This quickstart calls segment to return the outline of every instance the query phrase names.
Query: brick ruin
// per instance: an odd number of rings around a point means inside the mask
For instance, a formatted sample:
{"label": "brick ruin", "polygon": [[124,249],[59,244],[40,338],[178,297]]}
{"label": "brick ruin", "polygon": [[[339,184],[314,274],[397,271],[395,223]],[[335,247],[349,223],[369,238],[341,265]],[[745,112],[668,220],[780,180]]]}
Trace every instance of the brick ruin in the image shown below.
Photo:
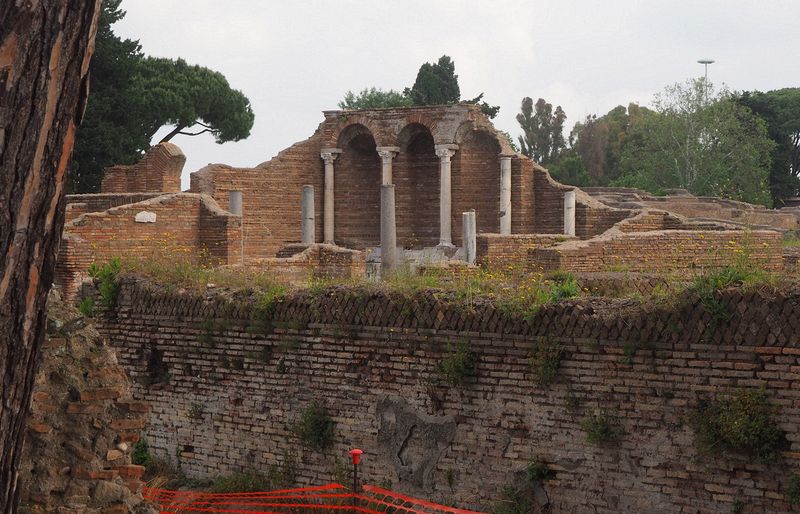
{"label": "brick ruin", "polygon": [[[689,271],[729,261],[725,242],[747,240],[757,252],[776,251],[768,260],[771,268],[783,266],[779,232],[798,228],[794,213],[761,209],[736,202],[680,196],[657,198],[632,190],[587,189],[590,193],[553,181],[546,169],[511,149],[508,141],[474,105],[442,106],[324,112],[324,119],[313,136],[280,152],[275,158],[251,168],[237,168],[215,163],[191,174],[190,190],[180,193],[180,174],[186,156],[172,143],[157,144],[135,165],[108,168],[100,195],[69,195],[64,243],[60,254],[56,284],[71,298],[90,263],[122,255],[161,255],[177,251],[212,264],[268,268],[290,280],[302,281],[317,276],[356,276],[365,274],[381,246],[381,187],[393,185],[396,244],[401,250],[401,261],[464,260],[462,213],[475,210],[478,263],[490,267],[492,255],[512,254],[532,267],[544,269],[563,268],[596,272],[622,265],[632,269]],[[309,203],[305,244],[301,227],[303,186],[314,187]],[[786,255],[790,266],[798,256]],[[648,256],[640,258],[642,248],[648,249]],[[336,257],[322,262],[319,255]]]}
{"label": "brick ruin", "polygon": [[[545,306],[528,318],[501,309],[479,298],[468,306],[428,292],[409,297],[374,294],[341,287],[279,299],[268,314],[257,308],[257,296],[175,293],[153,284],[124,281],[117,308],[99,322],[99,329],[116,349],[121,363],[132,376],[134,397],[149,400],[153,413],[145,435],[156,455],[179,461],[181,468],[195,478],[293,463],[299,484],[320,484],[337,480],[349,448],[358,447],[366,451],[361,474],[368,483],[383,484],[396,490],[483,511],[501,497],[504,486],[525,482],[526,468],[533,459],[545,463],[554,475],[535,485],[535,497],[543,512],[789,512],[788,479],[800,467],[800,397],[795,384],[800,366],[796,320],[800,319],[800,291],[794,289],[768,293],[730,289],[721,293],[720,302],[737,315],[709,327],[709,316],[699,298],[686,294],[667,306],[628,299],[582,299]],[[695,444],[696,433],[687,420],[702,400],[732,394],[741,389],[763,389],[789,442],[780,458],[765,464],[735,453],[701,454]],[[310,404],[323,405],[335,423],[333,445],[322,451],[310,449],[291,428]],[[467,345],[476,356],[476,368],[459,386],[447,385],[440,365],[458,345]],[[621,433],[617,442],[594,443],[587,440],[586,418],[604,412],[618,421]],[[542,345],[560,345],[563,352],[552,384],[542,383],[531,358]]]}

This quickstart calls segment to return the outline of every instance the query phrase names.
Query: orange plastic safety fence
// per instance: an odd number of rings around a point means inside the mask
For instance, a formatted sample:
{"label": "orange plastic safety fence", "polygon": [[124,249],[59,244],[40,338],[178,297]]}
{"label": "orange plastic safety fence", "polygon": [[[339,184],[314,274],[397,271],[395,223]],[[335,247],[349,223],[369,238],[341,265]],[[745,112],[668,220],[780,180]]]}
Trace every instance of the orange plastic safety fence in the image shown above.
{"label": "orange plastic safety fence", "polygon": [[253,493],[204,493],[146,488],[143,492],[145,499],[160,506],[162,513],[201,512],[235,514],[261,513],[266,514],[308,514],[328,512],[379,514],[480,514],[473,511],[462,510],[435,504],[374,486],[363,486],[363,493],[357,495],[350,492],[343,486],[338,484],[331,484],[324,486]]}

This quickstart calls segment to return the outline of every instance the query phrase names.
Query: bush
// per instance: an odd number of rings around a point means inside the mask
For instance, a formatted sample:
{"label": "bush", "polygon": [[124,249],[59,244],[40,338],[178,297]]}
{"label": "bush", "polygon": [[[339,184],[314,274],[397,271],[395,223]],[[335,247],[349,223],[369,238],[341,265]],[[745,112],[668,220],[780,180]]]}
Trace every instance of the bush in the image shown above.
{"label": "bush", "polygon": [[121,262],[119,258],[114,257],[100,267],[96,263],[92,263],[89,268],[89,275],[96,280],[100,298],[100,305],[106,310],[111,310],[116,307],[119,291],[118,276],[121,270]]}
{"label": "bush", "polygon": [[800,476],[796,475],[792,475],[788,480],[788,484],[786,490],[786,498],[788,502],[792,505],[800,504]]}
{"label": "bush", "polygon": [[555,380],[560,363],[565,353],[562,344],[548,340],[540,340],[535,344],[530,362],[532,370],[536,374],[539,385],[548,386]]}
{"label": "bush", "polygon": [[145,439],[142,438],[134,445],[132,455],[132,463],[136,465],[140,465],[146,467],[150,465],[153,459],[149,451],[149,447]]}
{"label": "bush", "polygon": [[785,434],[772,418],[773,409],[769,406],[764,389],[747,390],[743,389],[728,397],[702,401],[690,418],[690,424],[694,430],[698,449],[703,453],[711,455],[726,451],[750,456],[760,463],[765,464],[772,462],[779,458],[782,450],[788,447],[788,441]]}
{"label": "bush", "polygon": [[78,308],[81,314],[87,317],[93,317],[94,313],[94,300],[90,297],[86,297],[79,304]]}
{"label": "bush", "polygon": [[538,482],[555,478],[556,472],[548,468],[545,462],[537,458],[528,463],[527,474],[530,481],[534,482]]}
{"label": "bush", "polygon": [[600,411],[592,415],[588,416],[582,421],[581,426],[586,433],[587,441],[593,444],[613,443],[619,440],[623,432],[618,420],[616,416],[606,411]]}
{"label": "bush", "polygon": [[511,486],[505,486],[501,493],[501,499],[494,504],[491,511],[492,514],[529,514],[534,511],[531,503],[524,493],[518,488]]}
{"label": "bush", "polygon": [[447,353],[443,358],[440,364],[440,374],[445,382],[450,385],[456,387],[463,385],[465,379],[475,375],[476,370],[477,356],[470,348],[468,343],[462,341],[455,346],[448,344]]}
{"label": "bush", "polygon": [[271,481],[267,475],[257,472],[241,472],[218,478],[214,480],[207,490],[210,492],[217,493],[264,492],[272,490]]}
{"label": "bush", "polygon": [[306,446],[316,451],[322,451],[329,447],[332,443],[335,423],[330,417],[324,407],[316,403],[311,403],[302,413],[300,418],[291,429]]}
{"label": "bush", "polygon": [[556,303],[562,300],[568,299],[576,297],[581,293],[575,277],[572,273],[560,271],[551,274],[549,279],[553,281],[547,296],[547,303]]}

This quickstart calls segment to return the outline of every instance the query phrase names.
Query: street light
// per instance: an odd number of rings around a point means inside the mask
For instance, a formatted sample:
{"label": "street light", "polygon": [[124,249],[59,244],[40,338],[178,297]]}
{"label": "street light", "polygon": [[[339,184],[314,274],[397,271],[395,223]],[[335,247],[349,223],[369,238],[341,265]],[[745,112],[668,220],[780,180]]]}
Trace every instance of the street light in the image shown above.
{"label": "street light", "polygon": [[709,59],[705,58],[706,59],[701,59],[696,62],[704,65],[705,70],[705,74],[704,83],[705,90],[706,104],[708,101],[708,74],[707,72],[709,64],[713,64],[715,62],[713,59]]}

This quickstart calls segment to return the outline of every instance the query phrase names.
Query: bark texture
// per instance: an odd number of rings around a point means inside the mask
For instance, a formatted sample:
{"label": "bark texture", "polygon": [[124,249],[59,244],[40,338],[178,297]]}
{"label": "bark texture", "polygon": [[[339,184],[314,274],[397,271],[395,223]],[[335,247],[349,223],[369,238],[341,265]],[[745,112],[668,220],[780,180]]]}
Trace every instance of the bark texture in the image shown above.
{"label": "bark texture", "polygon": [[46,297],[52,282],[55,260],[63,223],[63,195],[68,163],[72,151],[76,128],[82,116],[88,93],[88,72],[101,0],[1,0],[0,5],[0,432],[0,514],[16,512],[19,496],[18,469],[25,433],[25,424],[44,331]]}

